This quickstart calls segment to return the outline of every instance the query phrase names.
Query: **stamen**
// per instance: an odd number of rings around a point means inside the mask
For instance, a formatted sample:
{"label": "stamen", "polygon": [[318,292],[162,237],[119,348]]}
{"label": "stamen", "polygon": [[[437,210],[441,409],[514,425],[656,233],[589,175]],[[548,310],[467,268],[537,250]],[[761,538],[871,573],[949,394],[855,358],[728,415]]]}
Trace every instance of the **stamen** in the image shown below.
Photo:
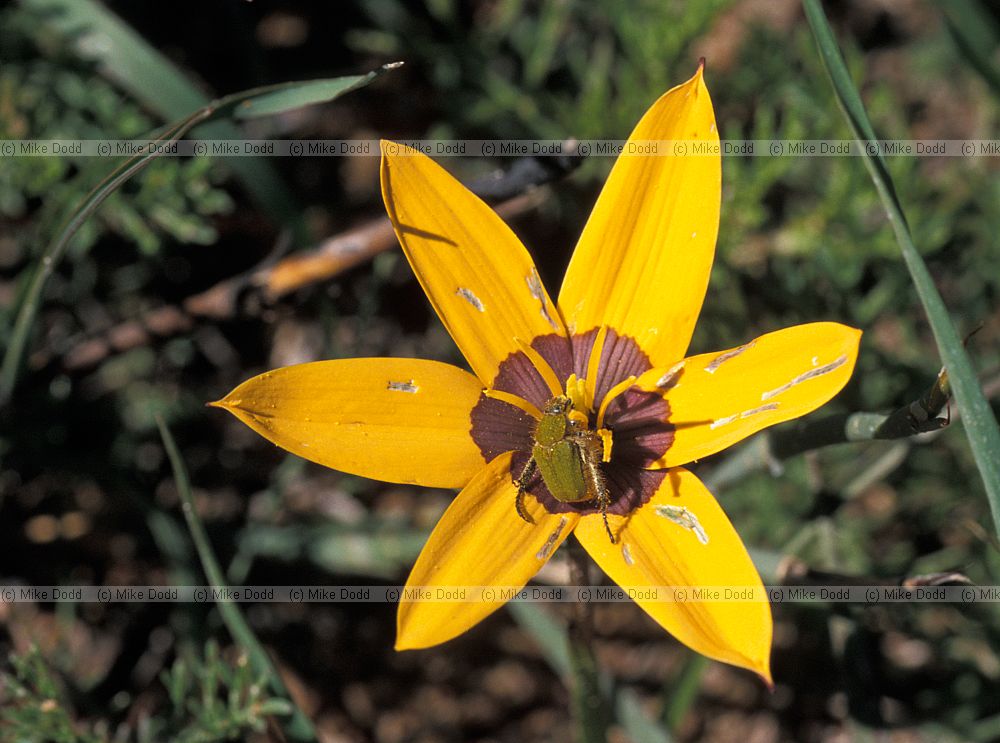
{"label": "stamen", "polygon": [[600,367],[600,362],[602,355],[607,332],[607,326],[602,326],[598,329],[588,360],[588,364],[585,379],[588,394],[587,401],[587,409],[592,411],[595,400],[597,379]]}
{"label": "stamen", "polygon": [[583,415],[585,424],[590,423],[586,419],[590,409],[586,399],[586,385],[585,380],[578,378],[574,372],[567,380],[566,385],[566,395],[573,403],[574,413],[580,413]]}
{"label": "stamen", "polygon": [[484,396],[506,403],[521,410],[531,417],[540,421],[543,416],[542,412],[534,405],[530,402],[516,395],[498,390],[487,389],[482,392]]}
{"label": "stamen", "polygon": [[526,355],[545,382],[549,389],[553,398],[562,395],[562,387],[555,372],[544,358],[532,347],[518,338],[514,338],[522,352]]}
{"label": "stamen", "polygon": [[630,376],[612,388],[605,396],[601,404],[596,421],[596,428],[603,428],[604,418],[608,406],[613,399],[634,385],[636,378],[635,376]]}
{"label": "stamen", "polygon": [[611,431],[605,428],[601,428],[596,431],[602,440],[603,448],[603,452],[602,461],[606,463],[611,461],[611,455],[613,443],[613,436]]}

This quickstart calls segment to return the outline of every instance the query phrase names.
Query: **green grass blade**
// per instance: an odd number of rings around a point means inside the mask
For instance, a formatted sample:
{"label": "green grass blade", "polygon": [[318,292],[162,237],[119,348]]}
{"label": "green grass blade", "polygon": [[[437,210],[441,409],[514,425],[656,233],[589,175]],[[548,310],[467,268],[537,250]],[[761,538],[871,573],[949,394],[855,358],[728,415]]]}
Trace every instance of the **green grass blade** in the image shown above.
{"label": "green grass blade", "polygon": [[[516,620],[535,640],[549,665],[557,675],[564,679],[572,679],[576,671],[567,629],[538,604],[525,601],[514,601],[507,607]],[[646,715],[634,693],[628,689],[615,686],[607,675],[594,669],[597,687],[604,698],[611,700],[611,708],[617,719],[629,734],[630,739],[640,743],[670,743],[671,739],[668,733]],[[580,731],[581,743],[588,740],[586,736],[589,731]],[[594,724],[595,730],[602,726]]]}
{"label": "green grass blade", "polygon": [[[984,484],[996,531],[1000,535],[1000,429],[978,382],[973,367],[926,265],[916,248],[890,176],[880,155],[865,154],[864,161],[882,201],[912,280],[928,318],[942,360],[946,368],[972,452]],[[804,9],[838,99],[852,129],[864,152],[869,153],[876,144],[876,137],[858,92],[849,74],[830,26],[818,0],[803,0]]]}
{"label": "green grass blade", "polygon": [[363,75],[348,76],[337,78],[283,83],[258,89],[254,97],[242,101],[233,112],[235,118],[244,119],[280,113],[313,104],[332,100],[345,93],[368,84],[383,71],[397,67],[399,62]]}
{"label": "green grass blade", "polygon": [[390,64],[368,74],[321,80],[285,83],[256,88],[223,97],[206,105],[167,127],[155,140],[160,145],[126,159],[93,188],[73,211],[54,239],[45,249],[24,293],[0,370],[0,405],[6,404],[13,390],[24,352],[46,283],[65,253],[73,236],[84,223],[112,193],[161,154],[162,146],[179,140],[194,127],[239,114],[243,118],[268,114],[332,99],[365,85],[387,70],[394,69],[399,64]]}
{"label": "green grass blade", "polygon": [[[85,222],[110,195],[130,178],[149,164],[158,154],[158,149],[154,148],[144,153],[131,157],[120,164],[89,192],[71,214],[53,241],[48,244],[29,281],[20,304],[0,370],[0,405],[6,404],[14,388],[24,352],[41,300],[45,285],[57,266],[64,256],[73,236]],[[203,117],[202,111],[169,128],[154,141],[165,145],[180,139],[187,130]]]}
{"label": "green grass blade", "polygon": [[[238,605],[223,593],[216,601],[217,607],[231,635],[246,653],[255,672],[266,677],[273,693],[291,701],[293,706],[292,716],[285,725],[286,732],[293,741],[312,741],[317,738],[311,722],[295,704],[271,660],[243,616]],[[226,584],[221,567],[216,559],[204,527],[196,510],[186,468],[171,433],[161,418],[157,415],[157,424],[172,468],[176,486],[182,502],[182,509],[193,541],[204,571],[210,585],[216,588],[225,588]]]}
{"label": "green grass blade", "polygon": [[508,604],[507,608],[521,627],[527,631],[534,639],[552,670],[561,677],[567,677],[570,672],[569,642],[565,628],[548,613],[541,609],[539,605],[525,601],[516,601]]}
{"label": "green grass blade", "polygon": [[615,715],[629,734],[630,739],[636,743],[671,743],[672,738],[666,730],[655,723],[645,712],[637,695],[627,689],[619,689],[615,699]]}
{"label": "green grass blade", "polygon": [[959,49],[971,65],[992,87],[994,94],[1000,95],[1000,65],[997,61],[1000,47],[1000,26],[984,5],[977,0],[949,0],[936,6],[943,14],[950,34]]}
{"label": "green grass blade", "polygon": [[711,662],[704,656],[697,654],[691,654],[681,671],[677,679],[666,688],[665,698],[664,721],[669,730],[677,732],[695,701],[699,692],[703,674]]}

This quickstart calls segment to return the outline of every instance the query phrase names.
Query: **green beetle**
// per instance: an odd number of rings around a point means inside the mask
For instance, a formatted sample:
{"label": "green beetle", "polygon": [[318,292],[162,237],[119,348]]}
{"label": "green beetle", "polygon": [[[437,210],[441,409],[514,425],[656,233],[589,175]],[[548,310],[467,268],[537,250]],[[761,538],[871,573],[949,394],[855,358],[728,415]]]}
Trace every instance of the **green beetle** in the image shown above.
{"label": "green beetle", "polygon": [[615,540],[608,523],[607,513],[610,497],[600,465],[605,453],[605,441],[599,433],[588,429],[571,414],[575,409],[569,396],[561,395],[550,399],[544,407],[542,418],[537,423],[531,457],[514,484],[517,488],[516,509],[519,516],[527,522],[533,522],[524,509],[523,501],[528,482],[536,469],[553,497],[562,502],[575,503],[593,500],[600,509],[610,539],[614,544]]}

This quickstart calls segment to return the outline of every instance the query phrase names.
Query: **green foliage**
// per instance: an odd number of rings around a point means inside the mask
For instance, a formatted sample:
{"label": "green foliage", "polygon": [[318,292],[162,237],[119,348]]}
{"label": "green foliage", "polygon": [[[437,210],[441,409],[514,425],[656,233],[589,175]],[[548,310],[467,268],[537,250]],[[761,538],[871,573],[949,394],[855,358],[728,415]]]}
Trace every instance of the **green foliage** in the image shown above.
{"label": "green foliage", "polygon": [[11,668],[0,673],[0,729],[4,730],[3,739],[12,743],[31,743],[42,740],[54,743],[101,743],[101,738],[74,723],[63,701],[63,694],[37,647],[33,646],[22,655],[12,653],[9,658]]}
{"label": "green foliage", "polygon": [[263,731],[269,716],[289,716],[292,711],[291,704],[285,700],[269,696],[266,678],[255,675],[245,654],[240,654],[232,663],[225,661],[214,641],[208,641],[204,648],[204,657],[189,654],[176,660],[171,668],[161,674],[161,681],[167,692],[171,710],[168,714],[153,719],[143,726],[140,741],[172,740],[181,743],[209,743],[213,741],[238,740],[251,731]]}
{"label": "green foliage", "polygon": [[[271,306],[248,300],[229,317],[105,358],[94,372],[31,367],[24,376],[15,430],[3,431],[0,503],[12,570],[35,568],[58,580],[78,569],[82,543],[60,542],[68,561],[26,567],[23,522],[91,489],[108,505],[89,513],[95,525],[87,559],[114,574],[135,565],[199,575],[172,504],[167,461],[152,429],[157,412],[169,421],[199,490],[192,497],[230,584],[292,572],[304,581],[401,580],[451,494],[377,484],[287,458],[201,407],[240,380],[282,361],[331,356],[426,356],[460,361],[398,253],[386,253],[377,264]],[[651,100],[692,73],[701,43],[735,2],[484,2],[375,0],[345,5],[345,28],[322,28],[339,54],[345,39],[356,53],[350,61],[298,62],[301,77],[370,66],[370,57],[407,60],[404,71],[345,103],[345,136],[624,137]],[[857,372],[845,391],[823,411],[889,410],[908,403],[928,386],[940,362],[876,194],[859,158],[725,157],[719,254],[692,352],[725,348],[798,321],[838,320],[866,330]],[[914,443],[870,442],[822,450],[734,481],[716,493],[766,576],[774,577],[783,555],[798,558],[811,568],[888,579],[957,569],[983,585],[1000,582],[1000,553],[981,530],[988,517],[967,443],[957,426]],[[1000,618],[994,606],[786,606],[776,607],[779,641],[774,668],[793,672],[800,656],[830,666],[806,681],[789,674],[753,714],[776,721],[786,739],[819,739],[796,725],[800,716],[850,735],[852,725],[906,725],[935,740],[996,738],[993,702],[1000,690]],[[206,162],[160,159],[105,204],[78,239],[95,252],[71,251],[46,293],[36,346],[57,360],[80,339],[248,269],[268,251],[273,234],[254,237],[232,222],[212,222],[231,203]],[[987,321],[968,349],[988,377],[1000,366],[995,317],[1000,287],[1000,185],[992,159],[886,158],[922,255],[963,333]],[[141,93],[155,89],[157,62],[128,67],[129,79],[98,76],[59,35],[19,26],[17,13],[0,22],[0,136],[130,137],[144,134],[168,116]],[[877,132],[889,138],[988,137],[1000,129],[1000,109],[979,68],[993,42],[965,17],[961,43],[977,42],[975,68],[952,46],[948,27],[904,34],[898,45],[837,31]],[[707,78],[724,138],[850,139],[805,21],[780,30],[746,24],[726,31],[732,62],[707,59]],[[294,619],[255,607],[275,631],[275,647],[339,717],[350,693],[374,687],[379,713],[390,716],[405,704],[390,691],[400,667],[425,684],[406,656],[391,654],[391,610],[312,606]],[[241,659],[229,664],[211,643],[200,654],[187,650],[150,688],[121,690],[128,700],[151,694],[165,701],[129,735],[136,740],[216,740],[256,731],[268,712],[288,718],[290,710]],[[677,661],[678,649],[636,614],[599,632],[609,670],[659,702],[633,704],[615,688],[617,717],[637,741],[657,710],[685,740],[701,735],[685,722],[706,712],[739,718],[738,704],[699,698],[701,666],[673,667],[673,679],[637,682],[644,661],[622,670],[635,644]],[[97,180],[97,158],[17,158],[0,166],[0,214],[15,220],[16,270],[27,261],[30,232],[43,232]],[[327,201],[310,215],[325,233],[381,213],[374,161],[302,161],[283,162],[296,186],[324,181],[293,207]],[[550,189],[542,209],[513,225],[555,279],[612,161],[594,157],[575,177]],[[65,693],[37,656],[3,678],[6,692],[19,695],[0,717],[48,727],[52,740],[90,741],[75,712],[101,734],[108,714]],[[567,674],[566,638],[541,606],[512,606],[560,677]],[[164,622],[184,649],[203,640],[184,606]],[[172,242],[213,241],[212,229],[247,251],[186,251]],[[866,698],[897,711],[893,721],[873,722],[860,711]],[[923,650],[901,665],[883,649],[901,641]],[[345,669],[315,650],[333,632]],[[448,646],[427,653],[434,674],[453,657]],[[149,528],[161,551],[127,551]],[[361,679],[351,661],[382,653]],[[484,163],[451,160],[444,165],[481,174]],[[742,695],[736,674],[711,665],[720,678]],[[262,223],[268,209],[248,210],[239,222]],[[123,606],[122,625],[143,621],[135,607]],[[489,642],[490,630],[477,630],[461,642]],[[719,459],[694,465],[709,477]],[[352,178],[350,207],[339,197]],[[455,674],[450,689],[474,684]],[[982,4],[961,2],[947,15]],[[148,43],[128,28],[131,45]],[[86,614],[80,624],[106,629]]]}
{"label": "green foliage", "polygon": [[[861,155],[877,191],[899,247],[901,255],[932,331],[939,356],[944,363],[957,409],[963,416],[964,426],[991,509],[995,531],[1000,535],[1000,428],[983,392],[975,370],[949,314],[949,309],[943,300],[924,261],[918,252],[892,177],[880,155],[876,152],[875,156]],[[818,0],[804,0],[804,7],[826,69],[853,134],[858,141],[874,143],[877,137],[859,93],[848,72],[836,39]]]}
{"label": "green foliage", "polygon": [[[918,307],[906,275],[889,267],[898,260],[898,248],[881,212],[879,200],[859,157],[759,157],[724,159],[725,196],[719,250],[728,270],[754,278],[769,272],[777,281],[769,282],[768,301],[776,307],[791,307],[802,320],[824,310],[866,329],[886,313]],[[744,53],[756,62],[720,79],[712,94],[720,103],[718,115],[725,138],[847,140],[852,136],[827,89],[815,83],[825,75],[807,30],[799,28],[784,40],[761,28],[749,34]],[[997,188],[986,161],[949,160],[933,172],[934,158],[896,157],[888,165],[907,202],[934,205],[934,209],[912,209],[910,216],[914,234],[920,235],[919,247],[930,259],[956,247],[982,267],[1000,258],[1000,247],[983,235],[970,242],[963,233],[966,225],[978,232],[987,228],[981,219],[997,220],[1000,210],[988,201]],[[898,118],[905,102],[893,90],[881,85],[870,94],[870,112],[888,138],[917,138]],[[994,271],[975,272],[986,291],[1000,289],[1000,276]],[[975,303],[980,316],[986,308],[978,303],[983,294],[964,291],[958,301]],[[857,75],[861,74],[861,58],[855,51],[850,57]],[[743,129],[748,112],[752,108],[750,128]],[[772,205],[780,198],[780,214]]]}
{"label": "green foliage", "polygon": [[[292,712],[290,702],[269,695],[266,680],[254,674],[245,654],[228,661],[215,642],[209,639],[200,654],[189,649],[159,676],[165,692],[165,704],[151,715],[141,717],[133,729],[128,723],[120,727],[115,739],[149,743],[166,740],[182,743],[207,743],[244,739],[248,733],[264,731],[270,717],[287,717]],[[52,743],[101,743],[109,738],[73,721],[70,706],[37,647],[32,646],[26,653],[9,655],[10,669],[0,672],[0,727],[3,731],[3,740],[12,743],[32,743],[43,740]],[[94,727],[108,728],[105,721]]]}
{"label": "green foliage", "polygon": [[[18,50],[31,49],[32,41],[18,35],[17,11],[7,10],[0,19],[0,27],[5,27],[0,63],[0,139],[126,139],[149,135],[156,123],[85,64],[56,50],[44,58],[17,57]],[[226,192],[217,187],[218,167],[203,158],[161,159],[138,176],[128,188],[110,197],[94,220],[88,221],[76,238],[77,248],[90,246],[103,234],[113,233],[136,245],[145,254],[160,251],[165,239],[208,245],[218,238],[211,218],[229,211],[233,203]],[[69,205],[76,203],[109,169],[107,158],[67,155],[56,157],[5,157],[0,172],[0,216],[22,220],[30,216],[32,222],[43,228],[31,247],[38,250]]]}
{"label": "green foliage", "polygon": [[653,0],[624,4],[608,0],[581,2],[577,0],[537,3],[522,0],[506,0],[483,7],[474,27],[466,28],[461,3],[430,3],[431,19],[416,4],[394,0],[378,0],[362,4],[375,28],[351,31],[346,40],[358,49],[417,61],[438,98],[447,106],[429,136],[472,136],[478,132],[498,137],[566,138],[625,137],[651,100],[693,73],[697,60],[684,56],[690,41],[705,30],[728,0],[688,3]]}

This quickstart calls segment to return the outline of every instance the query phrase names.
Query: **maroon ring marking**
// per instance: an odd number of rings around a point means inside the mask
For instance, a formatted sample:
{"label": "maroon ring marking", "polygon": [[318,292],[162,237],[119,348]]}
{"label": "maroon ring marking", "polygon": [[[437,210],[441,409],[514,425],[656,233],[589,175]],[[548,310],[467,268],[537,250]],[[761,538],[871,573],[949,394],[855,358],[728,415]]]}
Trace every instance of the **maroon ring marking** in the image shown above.
{"label": "maroon ring marking", "polygon": [[[671,408],[661,395],[632,387],[611,400],[605,413],[604,426],[613,432],[612,461],[600,464],[612,499],[607,513],[627,515],[649,500],[666,475],[666,470],[645,470],[667,451],[674,441],[674,427],[668,420]],[[533,448],[535,420],[513,405],[482,395],[471,413],[471,435],[486,460],[491,461],[502,453],[513,451],[510,473],[515,480],[521,474]],[[631,376],[638,377],[653,366],[634,339],[608,328],[601,356],[595,387],[595,409],[615,385]],[[581,379],[586,375],[588,360],[597,333],[595,329],[568,339],[556,334],[537,337],[530,346],[543,357],[563,383],[572,373]],[[517,351],[501,362],[492,388],[519,396],[541,409],[552,395],[544,379],[524,353]],[[596,513],[600,511],[593,502],[567,503],[555,499],[536,472],[525,489],[551,513]],[[595,426],[596,410],[590,413],[590,428]]]}

